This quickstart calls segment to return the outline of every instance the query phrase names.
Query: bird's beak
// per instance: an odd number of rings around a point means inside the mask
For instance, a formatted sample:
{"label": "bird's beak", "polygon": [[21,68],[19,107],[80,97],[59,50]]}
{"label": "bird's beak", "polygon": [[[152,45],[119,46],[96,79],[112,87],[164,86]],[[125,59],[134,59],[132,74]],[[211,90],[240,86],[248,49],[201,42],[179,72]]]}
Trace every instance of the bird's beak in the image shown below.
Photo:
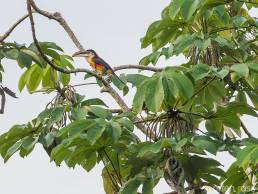
{"label": "bird's beak", "polygon": [[82,50],[77,52],[76,52],[71,56],[74,57],[87,57],[88,55],[87,51]]}

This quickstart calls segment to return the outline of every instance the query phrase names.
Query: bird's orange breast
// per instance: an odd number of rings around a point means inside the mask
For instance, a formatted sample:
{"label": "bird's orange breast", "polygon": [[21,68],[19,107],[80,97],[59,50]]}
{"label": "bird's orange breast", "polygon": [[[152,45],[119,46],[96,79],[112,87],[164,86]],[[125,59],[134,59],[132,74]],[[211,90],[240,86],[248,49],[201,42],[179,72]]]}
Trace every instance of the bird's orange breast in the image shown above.
{"label": "bird's orange breast", "polygon": [[90,65],[91,67],[95,69],[95,62],[93,61],[93,57],[87,57],[87,61]]}
{"label": "bird's orange breast", "polygon": [[99,64],[95,64],[95,70],[98,72],[102,72],[103,73],[105,71],[105,67],[103,65]]}

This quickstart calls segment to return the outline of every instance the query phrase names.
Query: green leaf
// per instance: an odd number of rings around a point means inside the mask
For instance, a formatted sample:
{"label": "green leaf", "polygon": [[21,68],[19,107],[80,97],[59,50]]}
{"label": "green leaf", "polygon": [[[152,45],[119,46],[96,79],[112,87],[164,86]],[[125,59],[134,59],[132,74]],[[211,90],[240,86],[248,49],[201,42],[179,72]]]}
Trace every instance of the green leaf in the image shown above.
{"label": "green leaf", "polygon": [[52,162],[54,160],[57,165],[60,165],[65,158],[69,158],[67,157],[70,156],[72,153],[72,151],[67,148],[62,144],[60,144],[57,146],[52,150],[50,158]]}
{"label": "green leaf", "polygon": [[185,1],[186,0],[175,0],[170,4],[169,9],[169,15],[172,20],[174,20],[176,16],[180,10],[182,6]]}
{"label": "green leaf", "polygon": [[39,65],[41,66],[42,63],[40,57],[33,51],[32,50],[23,48],[23,49],[20,50],[20,52],[21,52],[28,55],[29,56],[34,60],[32,61],[34,61]]}
{"label": "green leaf", "polygon": [[204,6],[203,7],[206,11],[206,9],[210,9],[217,6],[225,4],[225,0],[206,0]]}
{"label": "green leaf", "polygon": [[130,83],[132,83],[132,85],[137,87],[141,85],[147,78],[150,78],[148,77],[143,75],[137,74],[128,74],[127,76],[126,74],[127,81]]}
{"label": "green leaf", "polygon": [[59,53],[54,50],[45,48],[42,48],[42,50],[44,53],[45,54],[53,58],[54,59],[58,60],[59,61],[60,61],[60,57]]}
{"label": "green leaf", "polygon": [[62,135],[67,135],[71,136],[79,133],[88,129],[93,126],[95,122],[91,120],[77,120],[79,121],[75,121],[71,123],[65,127],[59,130],[57,137],[64,136]]}
{"label": "green leaf", "polygon": [[209,174],[201,174],[201,178],[208,182],[209,183],[216,185],[220,185],[220,182],[217,177],[214,176]]}
{"label": "green leaf", "polygon": [[65,108],[63,107],[55,107],[51,113],[50,118],[48,124],[49,125],[51,125],[55,123],[60,121],[63,117],[64,111]]}
{"label": "green leaf", "polygon": [[64,86],[68,86],[70,82],[71,77],[70,74],[67,74],[61,73],[61,79],[60,80],[63,85]]}
{"label": "green leaf", "polygon": [[12,146],[9,148],[5,156],[4,157],[4,162],[6,163],[13,154],[17,152],[20,148],[23,142],[21,141],[16,142],[13,146]]}
{"label": "green leaf", "polygon": [[258,72],[258,64],[257,63],[255,64],[247,64],[249,68],[253,70],[254,71]]}
{"label": "green leaf", "polygon": [[43,48],[49,48],[63,52],[63,49],[56,44],[57,43],[51,42],[40,42],[40,46]]}
{"label": "green leaf", "polygon": [[184,19],[185,20],[187,21],[191,19],[191,18],[195,12],[199,7],[201,3],[201,1],[199,0],[187,0],[182,4],[181,11],[182,15]]}
{"label": "green leaf", "polygon": [[97,162],[97,157],[96,152],[92,152],[88,154],[86,154],[86,161],[85,161],[80,165],[88,172],[93,169]]}
{"label": "green leaf", "polygon": [[202,150],[205,150],[213,154],[213,155],[217,155],[216,154],[218,150],[221,145],[216,141],[209,138],[210,137],[202,136],[196,136],[193,140],[192,142],[194,146],[195,145],[198,148]]}
{"label": "green leaf", "polygon": [[229,70],[227,69],[223,69],[218,72],[214,72],[216,76],[217,76],[222,79],[223,79],[229,74]]}
{"label": "green leaf", "polygon": [[163,74],[163,80],[162,78],[163,83],[164,93],[164,97],[166,104],[172,107],[173,107],[176,101],[177,94],[178,92],[176,87],[173,81],[167,78],[166,74]]}
{"label": "green leaf", "polygon": [[67,68],[68,67],[70,69],[74,69],[74,65],[70,62],[73,61],[73,58],[69,57],[71,56],[64,55],[60,55],[60,63],[62,67]]}
{"label": "green leaf", "polygon": [[143,177],[137,176],[138,177],[134,177],[134,178],[129,180],[120,190],[119,194],[137,194],[137,191],[139,187],[143,182]]}
{"label": "green leaf", "polygon": [[22,145],[23,148],[27,151],[29,151],[33,149],[35,145],[38,141],[39,138],[38,137],[34,138],[30,136],[28,137],[27,137],[23,140]]}
{"label": "green leaf", "polygon": [[42,86],[45,88],[55,88],[55,87],[57,80],[57,72],[52,69],[48,64],[47,66],[44,70],[42,78]]}
{"label": "green leaf", "polygon": [[35,91],[38,87],[41,81],[43,72],[42,71],[41,67],[39,67],[39,66],[35,64],[36,65],[31,66],[27,79],[27,87],[29,91],[30,92],[31,92]]}
{"label": "green leaf", "polygon": [[192,82],[184,75],[180,73],[173,71],[175,70],[171,68],[167,68],[166,71],[167,77],[173,80],[176,85],[176,86],[181,94],[187,99],[191,98],[192,94],[193,96],[194,88]]}
{"label": "green leaf", "polygon": [[144,82],[137,88],[137,92],[136,93],[133,100],[133,108],[134,112],[138,113],[142,110],[143,104],[145,100],[145,92],[147,88],[146,86],[148,85],[148,82],[146,82],[148,81]]}
{"label": "green leaf", "polygon": [[205,126],[209,133],[214,134],[221,135],[223,130],[223,126],[222,121],[218,120],[213,120],[213,119],[211,120],[206,120]]}
{"label": "green leaf", "polygon": [[156,51],[152,53],[149,57],[149,61],[154,65],[156,65],[156,62],[157,64],[159,57],[160,59],[161,53],[161,52],[155,50],[157,50],[161,47],[158,45],[157,44],[155,48],[152,48]]}
{"label": "green leaf", "polygon": [[174,149],[176,149],[174,150],[178,152],[182,151],[182,148],[188,143],[188,139],[186,138],[184,138],[180,140],[176,145]]}
{"label": "green leaf", "polygon": [[97,98],[92,98],[94,99],[89,99],[82,102],[81,105],[84,106],[96,105],[108,107],[101,99]]}
{"label": "green leaf", "polygon": [[207,46],[211,45],[211,39],[209,38],[207,39],[199,39],[195,40],[195,43],[194,43],[200,50],[204,51],[209,47]]}
{"label": "green leaf", "polygon": [[153,194],[154,182],[152,178],[147,179],[143,184],[142,193],[143,194]]}
{"label": "green leaf", "polygon": [[140,60],[139,65],[147,66],[150,62],[149,58],[150,56],[149,55],[144,57]]}
{"label": "green leaf", "polygon": [[19,91],[21,92],[24,88],[28,80],[28,79],[30,72],[29,70],[26,70],[22,75],[19,80],[18,87]]}
{"label": "green leaf", "polygon": [[35,146],[35,145],[38,141],[39,137],[34,138],[30,136],[25,138],[22,141],[22,146],[20,151],[20,155],[21,157],[25,157],[26,156],[32,152]]}
{"label": "green leaf", "polygon": [[117,119],[116,122],[117,122],[122,126],[123,126],[129,130],[129,131],[133,131],[134,127],[134,125],[132,121],[128,119],[127,119],[119,118],[121,119]]}
{"label": "green leaf", "polygon": [[65,107],[53,107],[55,108],[47,109],[41,113],[39,114],[38,119],[40,122],[45,123],[46,123],[47,126],[45,127],[49,128],[50,127],[61,120],[63,118],[64,108]]}
{"label": "green leaf", "polygon": [[145,143],[147,144],[145,145],[140,149],[138,154],[137,157],[143,157],[143,156],[148,154],[151,153],[158,153],[162,147],[162,143],[160,142],[156,143],[150,144]]}
{"label": "green leaf", "polygon": [[176,39],[174,47],[174,52],[177,56],[178,55],[185,51],[191,47],[192,47],[194,42],[196,38],[197,37],[192,36],[188,34],[184,34],[180,36]]}
{"label": "green leaf", "polygon": [[104,118],[103,119],[110,117],[110,115],[111,113],[107,110],[101,107],[95,106],[92,106],[88,107],[88,110],[94,114],[96,116],[100,118]]}
{"label": "green leaf", "polygon": [[46,147],[48,147],[52,145],[56,137],[56,132],[51,132],[47,134],[44,138],[44,139],[46,143]]}
{"label": "green leaf", "polygon": [[91,145],[95,144],[97,140],[101,137],[106,128],[106,126],[102,126],[96,125],[90,128],[89,129],[87,132],[87,139],[90,143]]}
{"label": "green leaf", "polygon": [[122,133],[122,130],[119,124],[116,122],[111,121],[110,123],[112,128],[112,136],[113,142],[116,142],[118,140]]}
{"label": "green leaf", "polygon": [[71,111],[71,115],[74,120],[81,120],[86,118],[87,112],[86,108],[73,108]]}
{"label": "green leaf", "polygon": [[18,59],[19,55],[19,50],[15,48],[13,49],[11,49],[5,52],[4,53],[5,57],[9,59],[16,60]]}
{"label": "green leaf", "polygon": [[253,151],[254,153],[257,148],[258,150],[257,146],[258,148],[257,144],[255,145],[256,144],[249,146],[246,147],[237,154],[237,163],[239,166],[243,166],[249,163],[250,161],[250,156],[251,158]]}
{"label": "green leaf", "polygon": [[235,64],[237,65],[233,65],[231,68],[232,71],[236,72],[239,76],[244,77],[248,77],[249,73],[249,69],[247,65],[245,64]]}
{"label": "green leaf", "polygon": [[158,76],[160,77],[155,77],[148,81],[148,86],[146,90],[146,94],[145,99],[146,104],[149,110],[153,112],[157,112],[160,108],[162,104],[164,97],[164,91],[162,81],[162,76]]}
{"label": "green leaf", "polygon": [[241,122],[239,117],[235,115],[228,115],[230,116],[226,116],[222,119],[224,124],[229,127],[233,129],[238,135],[239,136],[241,135],[240,128]]}
{"label": "green leaf", "polygon": [[210,70],[210,67],[208,65],[204,64],[198,64],[194,66],[193,67],[189,72],[196,81],[202,79],[208,75]]}
{"label": "green leaf", "polygon": [[235,16],[232,18],[233,24],[234,26],[238,28],[239,27],[240,27],[245,23],[247,19],[245,17],[239,16]]}
{"label": "green leaf", "polygon": [[32,58],[28,55],[24,53],[20,52],[17,60],[18,63],[21,68],[25,67],[29,68],[32,63]]}

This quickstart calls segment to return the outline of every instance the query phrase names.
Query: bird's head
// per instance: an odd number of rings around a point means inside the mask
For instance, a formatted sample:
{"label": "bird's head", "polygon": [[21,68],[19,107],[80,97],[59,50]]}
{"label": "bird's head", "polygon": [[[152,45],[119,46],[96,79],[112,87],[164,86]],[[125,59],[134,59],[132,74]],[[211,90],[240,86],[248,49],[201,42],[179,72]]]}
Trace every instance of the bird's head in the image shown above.
{"label": "bird's head", "polygon": [[81,50],[77,52],[76,52],[71,56],[74,57],[88,57],[86,58],[91,57],[96,57],[97,55],[97,54],[94,50],[90,49],[86,50]]}

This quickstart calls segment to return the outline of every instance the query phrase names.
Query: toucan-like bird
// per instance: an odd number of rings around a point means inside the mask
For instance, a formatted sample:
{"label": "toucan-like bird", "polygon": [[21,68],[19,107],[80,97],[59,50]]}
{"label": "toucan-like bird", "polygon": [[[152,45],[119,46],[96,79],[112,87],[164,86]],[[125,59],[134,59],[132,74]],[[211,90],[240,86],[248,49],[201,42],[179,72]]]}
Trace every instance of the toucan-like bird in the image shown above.
{"label": "toucan-like bird", "polygon": [[124,83],[115,73],[109,64],[106,62],[101,58],[98,55],[94,50],[90,49],[88,50],[82,50],[77,52],[72,55],[72,57],[84,57],[88,60],[87,61],[94,70],[95,71],[100,75],[104,76],[106,75],[110,76],[114,75],[115,76],[123,83]]}

